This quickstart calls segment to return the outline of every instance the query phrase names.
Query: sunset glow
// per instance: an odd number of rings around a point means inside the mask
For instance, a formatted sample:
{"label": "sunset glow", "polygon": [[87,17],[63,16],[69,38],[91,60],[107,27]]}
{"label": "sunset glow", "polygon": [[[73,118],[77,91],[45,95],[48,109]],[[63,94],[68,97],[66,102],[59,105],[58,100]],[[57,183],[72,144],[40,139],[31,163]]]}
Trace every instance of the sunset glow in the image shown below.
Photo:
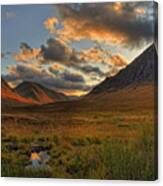
{"label": "sunset glow", "polygon": [[[117,2],[113,3],[93,4],[73,4],[51,5],[43,5],[27,6],[23,5],[3,6],[2,11],[2,74],[5,80],[11,85],[17,86],[21,82],[26,81],[30,81],[38,83],[48,88],[70,95],[83,95],[89,92],[94,86],[98,84],[106,78],[116,73],[128,64],[140,53],[153,42],[152,39],[153,29],[151,23],[154,18],[151,12],[153,5],[152,3],[126,3]],[[135,29],[139,29],[138,33]],[[26,16],[26,21],[23,20]]]}

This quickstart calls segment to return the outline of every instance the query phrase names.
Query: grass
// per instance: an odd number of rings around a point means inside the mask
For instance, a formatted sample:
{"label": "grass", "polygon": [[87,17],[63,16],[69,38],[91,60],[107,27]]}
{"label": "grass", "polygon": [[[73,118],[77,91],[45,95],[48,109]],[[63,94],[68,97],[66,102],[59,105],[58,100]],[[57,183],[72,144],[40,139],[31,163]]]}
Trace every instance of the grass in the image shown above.
{"label": "grass", "polygon": [[[10,121],[7,117],[3,117],[2,130],[2,176],[15,177],[32,177],[77,178],[102,179],[149,180],[153,180],[157,178],[156,171],[154,144],[154,118],[151,111],[145,111],[136,113],[130,112],[92,112],[86,113],[82,112],[78,113],[56,113],[50,112],[40,116],[38,113],[30,113],[30,117],[36,122],[28,124],[30,120],[22,120],[16,119],[12,120],[10,115]],[[48,165],[49,169],[29,169],[25,168],[30,164],[29,158],[33,142],[36,143],[46,150],[50,157]],[[15,119],[18,115],[20,117],[25,114],[20,112],[15,114]],[[22,117],[27,119],[28,115],[27,115]],[[44,120],[48,120],[44,124]]]}

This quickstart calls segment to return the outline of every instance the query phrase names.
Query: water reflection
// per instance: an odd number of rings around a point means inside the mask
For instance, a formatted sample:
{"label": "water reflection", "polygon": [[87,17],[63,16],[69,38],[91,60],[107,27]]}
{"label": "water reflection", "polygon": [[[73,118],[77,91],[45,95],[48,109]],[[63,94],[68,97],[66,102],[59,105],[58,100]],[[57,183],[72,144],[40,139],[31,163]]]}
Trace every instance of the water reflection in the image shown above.
{"label": "water reflection", "polygon": [[50,157],[47,153],[46,151],[38,151],[38,149],[32,149],[30,156],[30,160],[32,164],[27,166],[26,168],[50,168],[48,164],[48,162],[50,158]]}
{"label": "water reflection", "polygon": [[31,156],[30,159],[32,163],[32,166],[35,168],[39,167],[41,163],[41,159],[38,153],[36,152],[31,152]]}

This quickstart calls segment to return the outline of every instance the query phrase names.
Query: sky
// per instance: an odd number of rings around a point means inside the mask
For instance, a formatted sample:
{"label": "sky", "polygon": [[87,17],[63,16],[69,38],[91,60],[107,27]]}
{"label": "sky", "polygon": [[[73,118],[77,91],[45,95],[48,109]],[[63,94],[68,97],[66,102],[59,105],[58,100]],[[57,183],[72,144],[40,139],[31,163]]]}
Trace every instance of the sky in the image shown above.
{"label": "sky", "polygon": [[146,48],[153,43],[154,29],[154,24],[157,20],[153,2],[128,2],[122,3],[118,2],[112,3],[97,3],[59,4],[55,5],[51,4],[33,5],[3,5],[1,9],[1,55],[2,77],[13,87],[24,81],[30,81],[35,82],[54,90],[65,93],[67,95],[76,95],[78,96],[86,94],[107,77],[113,76],[120,70],[125,67],[130,63]]}

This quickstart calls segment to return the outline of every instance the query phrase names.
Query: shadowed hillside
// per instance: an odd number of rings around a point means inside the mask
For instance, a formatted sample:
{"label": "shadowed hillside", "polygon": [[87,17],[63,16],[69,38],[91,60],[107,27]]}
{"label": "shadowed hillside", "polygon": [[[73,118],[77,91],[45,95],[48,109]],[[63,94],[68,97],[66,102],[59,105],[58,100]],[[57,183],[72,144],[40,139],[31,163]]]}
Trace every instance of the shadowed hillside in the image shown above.
{"label": "shadowed hillside", "polygon": [[1,91],[2,107],[3,105],[14,106],[22,106],[32,104],[36,104],[38,103],[33,100],[29,98],[25,98],[21,96],[14,92],[3,78],[1,78]]}
{"label": "shadowed hillside", "polygon": [[124,69],[121,70],[116,76],[107,78],[101,83],[93,89],[90,93],[90,95],[95,94],[96,94],[107,91],[115,91],[126,87],[130,85],[135,85],[139,86],[143,83],[156,82],[157,80],[157,54],[156,49],[154,44],[148,48],[130,64]]}
{"label": "shadowed hillside", "polygon": [[68,99],[68,97],[61,93],[56,92],[52,90],[48,89],[37,83],[31,82],[24,82],[20,84],[14,89],[14,93],[15,92],[24,97],[33,99],[34,100],[41,104],[45,104],[54,102],[59,101],[67,101]]}

